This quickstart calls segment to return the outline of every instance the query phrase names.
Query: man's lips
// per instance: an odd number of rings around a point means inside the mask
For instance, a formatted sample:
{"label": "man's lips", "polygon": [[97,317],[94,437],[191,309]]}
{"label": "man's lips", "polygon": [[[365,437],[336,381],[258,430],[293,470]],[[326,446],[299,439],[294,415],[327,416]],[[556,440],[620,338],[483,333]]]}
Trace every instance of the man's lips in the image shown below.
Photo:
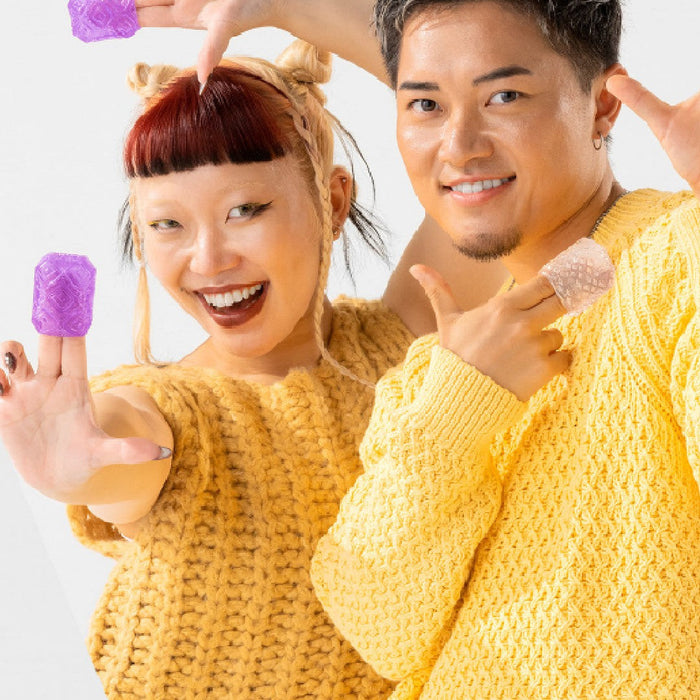
{"label": "man's lips", "polygon": [[450,182],[443,187],[457,193],[471,195],[498,189],[512,182],[516,179],[515,175],[504,177],[494,177],[468,178],[457,180]]}

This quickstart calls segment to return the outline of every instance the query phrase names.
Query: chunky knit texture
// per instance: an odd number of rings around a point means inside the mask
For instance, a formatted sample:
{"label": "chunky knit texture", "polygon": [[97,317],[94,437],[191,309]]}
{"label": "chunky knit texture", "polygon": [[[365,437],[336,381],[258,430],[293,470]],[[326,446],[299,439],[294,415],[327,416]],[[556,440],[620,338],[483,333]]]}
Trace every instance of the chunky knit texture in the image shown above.
{"label": "chunky knit texture", "polygon": [[[371,412],[373,393],[323,360],[313,371],[295,370],[272,387],[229,378],[215,371],[180,367],[125,367],[92,380],[94,392],[125,384],[142,387],[153,396],[176,437],[172,471],[146,523],[134,541],[125,541],[114,527],[92,516],[85,507],[70,507],[72,526],[82,542],[118,560],[93,618],[89,642],[91,655],[109,698],[170,698],[181,700],[268,698],[274,700],[352,698],[372,700],[386,697],[393,686],[373,672],[335,630],[314,595],[308,573],[313,547],[334,521],[340,500],[362,469],[357,450]],[[341,300],[335,303],[329,351],[358,377],[375,383],[388,368],[401,362],[413,338],[396,316],[376,302]]]}
{"label": "chunky knit texture", "polygon": [[311,570],[317,594],[342,632],[383,676],[401,681],[392,697],[455,700],[697,700],[700,696],[700,493],[700,203],[688,194],[670,195],[646,190],[627,194],[602,221],[594,237],[608,250],[617,268],[616,286],[586,313],[556,322],[573,354],[573,365],[524,404],[439,345],[434,336],[417,340],[402,370],[392,372],[378,387],[374,413],[361,451],[366,470],[342,502],[338,521],[320,543]]}

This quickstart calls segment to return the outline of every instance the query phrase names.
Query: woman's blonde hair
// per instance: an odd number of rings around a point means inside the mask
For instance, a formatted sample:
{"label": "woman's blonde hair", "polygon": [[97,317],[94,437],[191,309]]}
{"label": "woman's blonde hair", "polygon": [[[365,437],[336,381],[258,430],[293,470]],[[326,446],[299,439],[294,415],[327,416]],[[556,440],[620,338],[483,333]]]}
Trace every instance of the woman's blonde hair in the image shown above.
{"label": "woman's blonde hair", "polygon": [[[331,55],[297,39],[272,63],[262,59],[243,57],[223,61],[213,72],[201,93],[194,69],[179,70],[171,66],[138,64],[128,74],[128,84],[144,101],[144,110],[125,140],[124,158],[125,168],[129,178],[153,176],[191,169],[204,164],[267,161],[290,153],[295,157],[308,183],[316,193],[322,237],[317,294],[314,309],[314,326],[318,347],[325,358],[345,373],[350,373],[329,355],[322,337],[322,317],[334,235],[329,184],[333,166],[334,127],[339,126],[337,121],[325,108],[325,96],[318,85],[328,81],[331,74]],[[138,223],[138,204],[131,189],[129,201],[130,227],[129,250],[140,267],[134,333],[134,350],[138,362],[153,362],[150,344],[150,306],[142,237]]]}

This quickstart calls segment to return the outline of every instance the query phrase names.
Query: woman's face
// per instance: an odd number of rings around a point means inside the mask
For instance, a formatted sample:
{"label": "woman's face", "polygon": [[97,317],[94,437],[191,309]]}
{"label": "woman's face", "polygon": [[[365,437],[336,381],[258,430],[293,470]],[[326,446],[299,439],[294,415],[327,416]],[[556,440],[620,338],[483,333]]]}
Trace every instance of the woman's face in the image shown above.
{"label": "woman's face", "polygon": [[216,350],[241,358],[257,358],[313,336],[313,309],[318,280],[321,240],[321,225],[309,187],[291,155],[268,163],[205,165],[190,171],[133,180],[139,230],[144,239],[145,258],[150,270],[185,311],[196,319],[209,335]]}

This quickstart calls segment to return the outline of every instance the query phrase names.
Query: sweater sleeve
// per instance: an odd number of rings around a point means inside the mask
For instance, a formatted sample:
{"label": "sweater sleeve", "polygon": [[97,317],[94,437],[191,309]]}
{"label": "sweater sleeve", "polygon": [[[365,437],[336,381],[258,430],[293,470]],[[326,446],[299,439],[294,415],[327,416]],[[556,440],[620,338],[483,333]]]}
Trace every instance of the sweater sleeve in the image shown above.
{"label": "sweater sleeve", "polygon": [[685,258],[687,268],[685,272],[687,287],[677,290],[675,296],[677,304],[682,306],[682,313],[678,313],[685,321],[684,330],[676,346],[671,368],[671,389],[675,416],[684,436],[688,460],[696,482],[696,488],[700,488],[700,204],[693,198],[677,211],[674,223],[683,234],[679,239]]}
{"label": "sweater sleeve", "polygon": [[341,503],[338,519],[318,546],[310,571],[319,599],[344,636],[379,673],[395,681],[418,675],[430,666],[441,646],[443,633],[455,613],[477,547],[494,520],[500,507],[501,483],[488,451],[493,434],[510,426],[523,412],[523,405],[513,395],[436,343],[435,337],[418,339],[409,352],[405,364],[378,383],[374,412],[360,452],[366,470]]}

